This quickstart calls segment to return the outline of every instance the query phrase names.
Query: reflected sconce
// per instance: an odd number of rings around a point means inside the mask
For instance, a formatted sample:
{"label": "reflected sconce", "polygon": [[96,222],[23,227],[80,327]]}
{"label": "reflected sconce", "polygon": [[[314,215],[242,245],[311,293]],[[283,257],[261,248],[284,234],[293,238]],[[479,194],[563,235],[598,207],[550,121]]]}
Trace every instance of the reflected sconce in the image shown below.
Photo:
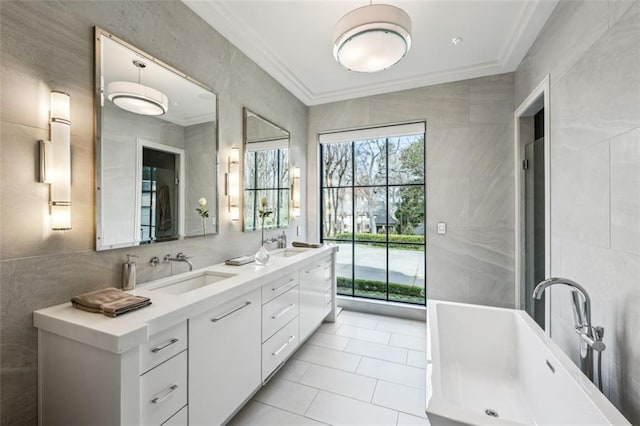
{"label": "reflected sconce", "polygon": [[40,141],[40,181],[50,185],[50,198],[49,205],[52,230],[71,230],[71,164],[70,97],[67,93],[52,91],[51,96],[50,119],[50,141]]}
{"label": "reflected sconce", "polygon": [[236,147],[232,147],[228,159],[227,172],[225,175],[225,194],[228,198],[229,211],[231,220],[239,220],[240,216],[240,199],[239,195],[240,189],[240,148]]}
{"label": "reflected sconce", "polygon": [[292,170],[291,196],[292,206],[292,214],[295,218],[300,216],[300,179],[301,171],[300,167],[293,167]]}

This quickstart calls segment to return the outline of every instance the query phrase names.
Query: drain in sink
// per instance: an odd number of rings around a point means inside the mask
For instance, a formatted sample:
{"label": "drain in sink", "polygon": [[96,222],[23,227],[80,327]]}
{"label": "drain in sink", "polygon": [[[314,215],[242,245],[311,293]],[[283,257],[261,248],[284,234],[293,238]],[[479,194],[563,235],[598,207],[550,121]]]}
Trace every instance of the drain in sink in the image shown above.
{"label": "drain in sink", "polygon": [[492,409],[485,409],[485,414],[489,416],[498,418],[499,416],[498,412]]}

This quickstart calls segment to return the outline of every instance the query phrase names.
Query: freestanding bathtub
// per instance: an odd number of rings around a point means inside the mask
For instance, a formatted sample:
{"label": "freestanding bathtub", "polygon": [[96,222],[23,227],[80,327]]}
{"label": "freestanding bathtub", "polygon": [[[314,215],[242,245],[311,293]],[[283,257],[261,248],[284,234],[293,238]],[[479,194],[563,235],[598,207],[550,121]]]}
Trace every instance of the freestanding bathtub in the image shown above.
{"label": "freestanding bathtub", "polygon": [[436,301],[429,301],[427,323],[430,334],[432,363],[427,366],[427,415],[432,425],[611,425],[626,425],[630,424],[603,395],[524,311]]}

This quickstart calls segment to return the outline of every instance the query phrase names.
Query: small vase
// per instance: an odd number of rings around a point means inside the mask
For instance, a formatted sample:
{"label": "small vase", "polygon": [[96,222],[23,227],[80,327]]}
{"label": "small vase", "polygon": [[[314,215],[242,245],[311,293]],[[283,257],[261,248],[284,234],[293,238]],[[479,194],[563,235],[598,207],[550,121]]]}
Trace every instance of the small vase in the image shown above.
{"label": "small vase", "polygon": [[267,249],[263,246],[261,246],[254,256],[254,257],[256,264],[261,265],[267,265],[269,261],[270,255]]}

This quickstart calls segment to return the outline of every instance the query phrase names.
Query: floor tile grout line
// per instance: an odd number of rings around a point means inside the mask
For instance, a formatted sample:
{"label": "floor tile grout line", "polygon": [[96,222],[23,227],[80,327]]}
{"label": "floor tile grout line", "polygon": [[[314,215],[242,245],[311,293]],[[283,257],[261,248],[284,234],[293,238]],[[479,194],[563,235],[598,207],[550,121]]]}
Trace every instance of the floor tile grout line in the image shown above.
{"label": "floor tile grout line", "polygon": [[376,378],[376,382],[375,382],[373,391],[371,395],[371,397],[369,403],[373,404],[373,400],[376,392],[379,380],[379,379]]}

